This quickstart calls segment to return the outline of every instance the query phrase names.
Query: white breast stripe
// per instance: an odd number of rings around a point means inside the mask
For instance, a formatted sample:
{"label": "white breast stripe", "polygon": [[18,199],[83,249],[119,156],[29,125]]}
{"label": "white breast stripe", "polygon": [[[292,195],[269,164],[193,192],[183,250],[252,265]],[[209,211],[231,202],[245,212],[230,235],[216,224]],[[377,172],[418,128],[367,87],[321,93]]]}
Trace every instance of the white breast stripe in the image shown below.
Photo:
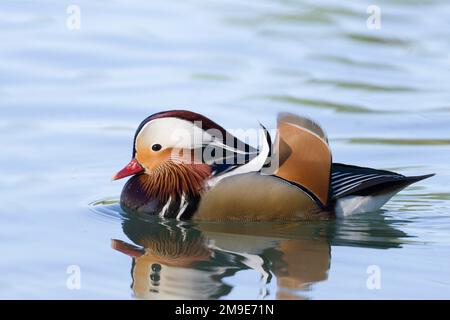
{"label": "white breast stripe", "polygon": [[188,202],[186,200],[184,195],[183,194],[180,204],[179,213],[177,215],[176,219],[179,220],[186,209],[188,205]]}
{"label": "white breast stripe", "polygon": [[208,144],[209,145],[216,146],[228,151],[230,151],[234,153],[242,154],[246,154],[248,153],[244,150],[240,150],[240,149],[229,146],[220,141],[216,139],[213,140],[213,141]]}
{"label": "white breast stripe", "polygon": [[170,196],[167,202],[162,209],[159,215],[160,217],[164,217],[164,216],[166,213],[170,205],[171,201],[171,197]]}

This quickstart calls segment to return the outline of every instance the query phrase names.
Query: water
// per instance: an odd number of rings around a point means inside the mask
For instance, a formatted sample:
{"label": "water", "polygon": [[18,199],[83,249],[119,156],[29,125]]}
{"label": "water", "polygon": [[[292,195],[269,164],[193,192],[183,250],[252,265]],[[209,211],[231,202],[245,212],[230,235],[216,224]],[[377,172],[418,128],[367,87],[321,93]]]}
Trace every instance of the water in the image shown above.
{"label": "water", "polygon": [[[437,298],[450,298],[450,202],[448,161],[450,153],[450,40],[448,36],[450,8],[448,1],[376,1],[382,11],[382,30],[366,29],[368,1],[234,1],[95,1],[76,0],[81,10],[81,30],[69,30],[66,26],[66,4],[50,1],[3,1],[0,5],[0,127],[2,152],[0,158],[1,222],[0,233],[0,298],[116,299],[177,297],[236,299]],[[394,170],[409,175],[436,173],[434,177],[407,188],[379,211],[342,220],[285,224],[196,224],[123,217],[116,203],[124,182],[110,182],[110,177],[129,160],[134,129],[145,116],[169,108],[186,108],[203,113],[229,128],[257,128],[259,121],[272,128],[278,111],[290,111],[319,120],[329,135],[334,161]],[[370,289],[372,271],[380,275],[381,289]],[[80,289],[71,289],[74,284],[71,270],[81,270]]]}

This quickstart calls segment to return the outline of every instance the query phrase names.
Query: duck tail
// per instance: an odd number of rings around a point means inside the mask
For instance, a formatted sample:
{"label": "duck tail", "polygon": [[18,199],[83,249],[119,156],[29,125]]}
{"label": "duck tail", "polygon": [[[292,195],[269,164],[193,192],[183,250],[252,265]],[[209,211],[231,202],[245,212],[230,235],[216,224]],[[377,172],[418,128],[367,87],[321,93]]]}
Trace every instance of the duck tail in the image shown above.
{"label": "duck tail", "polygon": [[348,165],[337,163],[333,163],[332,167],[331,182],[331,196],[335,203],[335,210],[336,216],[341,217],[353,214],[378,210],[394,195],[406,187],[412,184],[435,175],[431,174],[416,176],[405,176],[394,172],[363,167]]}

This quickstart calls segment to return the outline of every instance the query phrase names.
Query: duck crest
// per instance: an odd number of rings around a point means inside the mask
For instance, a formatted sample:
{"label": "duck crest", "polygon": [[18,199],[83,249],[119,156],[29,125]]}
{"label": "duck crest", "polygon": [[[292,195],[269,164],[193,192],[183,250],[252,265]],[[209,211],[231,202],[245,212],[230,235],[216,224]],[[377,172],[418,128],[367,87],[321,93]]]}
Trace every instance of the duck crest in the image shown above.
{"label": "duck crest", "polygon": [[125,210],[132,212],[144,212],[168,218],[189,219],[195,211],[200,200],[201,192],[205,189],[206,181],[211,176],[211,168],[205,164],[194,164],[176,163],[172,161],[168,161],[150,172],[134,176],[125,185],[121,197],[121,202]]}

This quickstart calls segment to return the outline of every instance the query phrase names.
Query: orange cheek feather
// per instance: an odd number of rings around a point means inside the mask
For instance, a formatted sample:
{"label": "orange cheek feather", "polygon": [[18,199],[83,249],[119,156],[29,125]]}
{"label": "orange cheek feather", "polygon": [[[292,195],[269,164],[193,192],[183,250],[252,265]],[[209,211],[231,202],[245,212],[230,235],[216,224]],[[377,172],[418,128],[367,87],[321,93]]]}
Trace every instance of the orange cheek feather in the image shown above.
{"label": "orange cheek feather", "polygon": [[136,158],[140,164],[144,166],[147,170],[153,170],[161,164],[171,158],[172,149],[168,149],[161,151],[155,152],[147,148],[137,148],[136,157]]}

